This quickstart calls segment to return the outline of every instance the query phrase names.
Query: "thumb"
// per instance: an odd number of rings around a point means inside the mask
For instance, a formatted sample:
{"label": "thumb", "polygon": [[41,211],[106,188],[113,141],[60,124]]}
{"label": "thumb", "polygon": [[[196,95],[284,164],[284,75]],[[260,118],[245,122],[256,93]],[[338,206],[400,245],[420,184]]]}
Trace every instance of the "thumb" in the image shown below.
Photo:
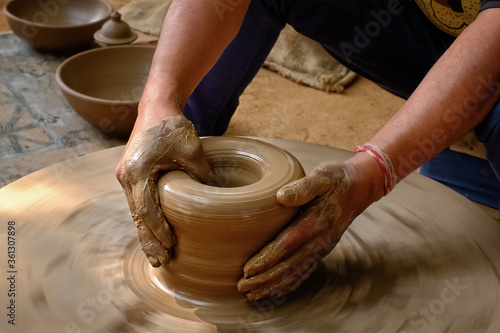
{"label": "thumb", "polygon": [[199,159],[201,160],[184,165],[184,170],[196,179],[201,182],[205,184],[214,184],[214,176],[213,172],[210,167],[209,163],[204,159]]}
{"label": "thumb", "polygon": [[309,175],[288,184],[279,189],[277,193],[277,200],[281,205],[295,207],[302,206],[313,200],[315,198],[327,192],[332,186],[332,181],[330,178],[317,174]]}
{"label": "thumb", "polygon": [[205,184],[212,184],[214,176],[213,172],[207,159],[200,140],[195,132],[193,126],[193,130],[187,136],[183,138],[183,142],[179,142],[178,146],[181,152],[177,161],[183,170],[199,181]]}

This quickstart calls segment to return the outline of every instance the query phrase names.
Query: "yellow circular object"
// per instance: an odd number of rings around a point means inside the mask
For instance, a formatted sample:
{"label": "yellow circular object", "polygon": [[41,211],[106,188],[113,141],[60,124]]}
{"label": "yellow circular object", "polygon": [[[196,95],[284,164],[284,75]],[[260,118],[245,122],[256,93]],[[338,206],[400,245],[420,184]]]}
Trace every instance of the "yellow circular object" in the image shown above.
{"label": "yellow circular object", "polygon": [[450,6],[450,1],[443,0],[416,0],[416,2],[420,8],[433,24],[450,35],[457,36],[476,19],[480,6],[480,0],[473,0],[451,1],[451,3],[455,3],[454,7]]}

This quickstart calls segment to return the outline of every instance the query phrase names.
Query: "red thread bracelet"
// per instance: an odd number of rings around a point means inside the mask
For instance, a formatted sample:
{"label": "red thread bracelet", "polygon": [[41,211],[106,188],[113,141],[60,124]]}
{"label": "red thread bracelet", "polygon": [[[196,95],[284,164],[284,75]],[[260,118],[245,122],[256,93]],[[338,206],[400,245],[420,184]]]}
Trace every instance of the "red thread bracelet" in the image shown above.
{"label": "red thread bracelet", "polygon": [[397,180],[392,163],[389,157],[377,147],[374,145],[367,143],[362,146],[358,146],[354,151],[355,154],[362,152],[366,152],[367,153],[374,158],[376,162],[379,166],[381,170],[384,177],[384,196],[388,194],[392,190],[396,184]]}

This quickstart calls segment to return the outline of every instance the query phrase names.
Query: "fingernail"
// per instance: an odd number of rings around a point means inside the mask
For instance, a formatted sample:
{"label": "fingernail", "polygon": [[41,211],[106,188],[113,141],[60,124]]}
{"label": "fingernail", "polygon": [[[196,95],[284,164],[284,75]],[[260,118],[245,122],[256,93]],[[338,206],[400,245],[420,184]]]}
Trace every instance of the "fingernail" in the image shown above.
{"label": "fingernail", "polygon": [[286,201],[289,201],[291,196],[292,197],[295,196],[295,192],[292,187],[287,186],[285,187],[281,187],[283,188],[279,189],[277,194],[279,199]]}
{"label": "fingernail", "polygon": [[163,264],[168,265],[171,261],[172,257],[170,252],[167,248],[165,259],[165,263]]}
{"label": "fingernail", "polygon": [[237,286],[237,290],[242,293],[243,293],[248,290],[245,290],[246,283],[244,282],[246,282],[246,278],[244,278],[246,277],[242,278],[238,281]]}
{"label": "fingernail", "polygon": [[280,204],[287,206],[293,206],[295,207],[301,205],[300,200],[304,193],[301,189],[302,188],[295,183],[294,184],[288,185],[287,185],[279,190],[278,189],[277,195],[277,199]]}
{"label": "fingernail", "polygon": [[245,278],[247,278],[255,275],[259,273],[261,269],[264,265],[264,261],[259,257],[256,262],[252,263],[252,265],[245,270]]}
{"label": "fingernail", "polygon": [[162,265],[166,265],[165,266],[169,264],[171,260],[171,256],[167,248],[160,256],[159,254],[159,259]]}
{"label": "fingernail", "polygon": [[265,268],[268,261],[268,257],[271,256],[277,241],[273,241],[266,246],[267,247],[263,253],[258,255],[255,259],[250,259],[247,263],[244,268],[244,274],[245,278],[259,273]]}
{"label": "fingernail", "polygon": [[244,278],[247,278],[254,275],[258,272],[258,269],[262,266],[261,263],[262,255],[250,261],[244,266]]}
{"label": "fingernail", "polygon": [[165,240],[161,242],[163,246],[164,247],[168,249],[174,246],[176,242],[176,239],[174,234],[170,232],[167,232],[167,239],[163,239]]}
{"label": "fingernail", "polygon": [[158,259],[159,258],[157,258],[153,256],[147,256],[149,262],[151,266],[152,266],[156,268],[160,266],[161,265]]}
{"label": "fingernail", "polygon": [[256,295],[250,292],[246,294],[245,293],[246,298],[251,302],[256,301]]}

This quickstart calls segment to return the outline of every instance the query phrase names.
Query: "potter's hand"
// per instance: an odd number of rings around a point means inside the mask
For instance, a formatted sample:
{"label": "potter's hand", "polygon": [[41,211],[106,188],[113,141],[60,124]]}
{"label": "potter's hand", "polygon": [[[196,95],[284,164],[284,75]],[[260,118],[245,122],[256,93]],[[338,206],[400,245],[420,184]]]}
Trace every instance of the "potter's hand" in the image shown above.
{"label": "potter's hand", "polygon": [[360,185],[363,186],[359,170],[348,163],[325,162],[315,168],[305,177],[286,185],[278,191],[277,198],[280,203],[287,206],[304,206],[298,216],[275,239],[248,261],[244,268],[244,277],[238,282],[238,290],[243,293],[251,301],[263,298],[281,297],[295,289],[304,282],[315,269],[320,261],[333,249],[346,229],[357,215],[361,213],[370,203],[358,196]]}
{"label": "potter's hand", "polygon": [[116,175],[125,192],[132,216],[138,229],[138,234],[141,245],[151,265],[155,267],[168,264],[171,258],[171,249],[175,243],[175,237],[161,210],[157,186],[158,172],[164,170],[181,169],[203,182],[210,182],[212,175],[211,171],[202,149],[201,144],[194,126],[182,115],[176,115],[164,119],[155,125],[140,130],[137,134],[132,136],[116,169]]}

